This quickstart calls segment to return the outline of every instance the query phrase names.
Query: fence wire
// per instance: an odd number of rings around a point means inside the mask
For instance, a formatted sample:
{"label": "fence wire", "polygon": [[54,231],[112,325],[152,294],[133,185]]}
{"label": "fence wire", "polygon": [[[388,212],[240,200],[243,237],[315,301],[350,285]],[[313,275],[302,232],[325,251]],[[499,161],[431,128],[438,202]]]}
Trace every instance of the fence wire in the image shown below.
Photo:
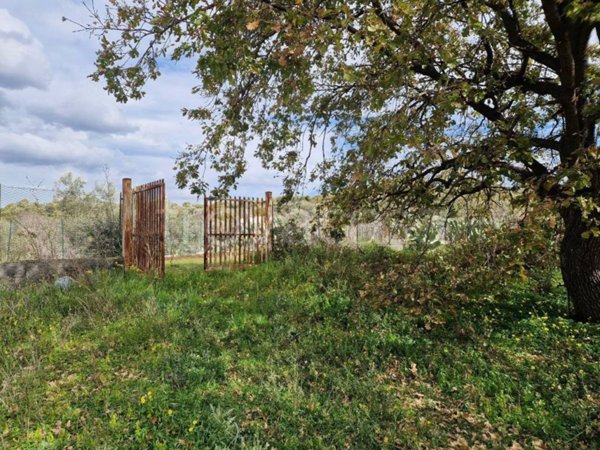
{"label": "fence wire", "polygon": [[103,192],[97,190],[91,193],[72,192],[36,187],[10,186],[2,184],[0,188],[0,261],[64,259],[117,256],[120,252],[119,214],[117,203],[110,196],[109,191]]}
{"label": "fence wire", "polygon": [[[108,183],[87,193],[80,190],[61,189],[0,185],[0,262],[28,260],[67,259],[118,256],[122,255],[119,205],[115,188]],[[420,222],[407,226],[389,218],[366,223],[360,220],[353,220],[343,231],[341,236],[332,236],[325,219],[316,211],[317,201],[305,197],[275,210],[274,227],[276,243],[288,240],[295,241],[299,237],[306,242],[336,241],[346,245],[359,246],[370,243],[400,248],[437,240],[450,241],[477,230],[462,218],[449,220],[441,216],[435,217],[432,223]],[[186,202],[182,204],[167,202],[165,247],[167,258],[188,257],[202,258],[204,237],[203,206],[200,202]]]}
{"label": "fence wire", "polygon": [[[120,213],[115,191],[113,186],[97,188],[91,192],[70,192],[66,190],[35,187],[11,186],[0,184],[0,262],[10,262],[28,260],[74,259],[79,258],[120,256],[122,252],[121,246]],[[167,203],[166,215],[166,252],[168,256],[193,256],[200,257],[203,253],[203,206],[199,203],[187,202],[183,204]]]}
{"label": "fence wire", "polygon": [[196,256],[200,257],[203,253],[204,228],[203,223],[203,206],[199,203],[186,202],[181,205],[169,202],[167,202],[166,221],[166,252],[167,256],[175,257],[188,256]]}

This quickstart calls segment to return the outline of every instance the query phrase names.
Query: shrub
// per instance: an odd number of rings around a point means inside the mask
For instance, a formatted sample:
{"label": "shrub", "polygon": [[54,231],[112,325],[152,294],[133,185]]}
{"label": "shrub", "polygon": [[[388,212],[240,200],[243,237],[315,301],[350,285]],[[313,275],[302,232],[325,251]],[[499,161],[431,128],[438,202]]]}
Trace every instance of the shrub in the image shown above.
{"label": "shrub", "polygon": [[290,219],[289,221],[279,224],[273,228],[273,257],[279,259],[294,252],[298,252],[307,248],[307,243],[303,229],[300,227],[294,219]]}
{"label": "shrub", "polygon": [[86,224],[84,230],[87,236],[87,250],[89,254],[101,257],[113,257],[122,254],[121,230],[119,221],[110,216],[100,218],[94,222]]}
{"label": "shrub", "polygon": [[516,224],[497,227],[488,227],[464,240],[450,245],[444,245],[427,252],[402,252],[390,264],[376,272],[361,290],[361,297],[373,304],[386,305],[394,303],[402,303],[429,310],[444,305],[445,309],[451,308],[453,302],[484,295],[515,281],[530,281],[537,290],[544,290],[550,287],[553,275],[558,265],[556,236],[551,221],[540,215],[532,215]]}

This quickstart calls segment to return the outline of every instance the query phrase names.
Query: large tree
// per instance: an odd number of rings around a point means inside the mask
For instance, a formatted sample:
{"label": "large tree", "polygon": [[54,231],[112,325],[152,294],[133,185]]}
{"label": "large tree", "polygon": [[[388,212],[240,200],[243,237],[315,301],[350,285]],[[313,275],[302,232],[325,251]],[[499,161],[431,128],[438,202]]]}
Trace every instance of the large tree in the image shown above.
{"label": "large tree", "polygon": [[[108,0],[108,6],[97,11],[89,4],[92,19],[85,27],[101,41],[93,79],[106,81],[106,89],[120,101],[141,98],[146,80],[158,78],[162,61],[186,59],[195,61],[197,106],[184,110],[184,115],[202,124],[203,142],[186,150],[177,161],[178,183],[200,194],[207,188],[201,176],[206,163],[220,172],[219,193],[234,185],[246,169],[245,151],[251,141],[264,165],[285,172],[285,185],[290,192],[307,174],[321,181],[324,192],[342,212],[364,207],[404,211],[423,206],[451,205],[464,196],[507,189],[519,196],[534,196],[557,209],[565,222],[561,259],[563,278],[579,319],[600,320],[600,169],[597,129],[600,112],[600,53],[592,35],[600,31],[600,4],[594,0],[324,0]],[[308,155],[318,155],[318,164],[312,166]]]}

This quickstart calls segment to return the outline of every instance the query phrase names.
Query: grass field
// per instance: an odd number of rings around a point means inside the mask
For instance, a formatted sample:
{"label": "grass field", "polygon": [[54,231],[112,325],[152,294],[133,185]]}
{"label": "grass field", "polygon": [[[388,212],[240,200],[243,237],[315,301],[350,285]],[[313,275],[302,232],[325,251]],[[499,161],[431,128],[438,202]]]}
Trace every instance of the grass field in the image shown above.
{"label": "grass field", "polygon": [[251,448],[255,449],[380,448],[532,448],[537,449],[600,448],[600,326],[575,323],[565,318],[564,294],[560,288],[537,294],[528,285],[516,282],[508,289],[487,292],[457,308],[453,315],[434,323],[424,323],[423,318],[400,306],[375,308],[360,300],[351,282],[353,261],[330,261],[342,268],[329,278],[323,261],[304,255],[237,272],[204,272],[199,265],[175,260],[163,281],[120,272],[90,274],[69,292],[41,285],[0,293],[0,447],[32,449],[50,448],[97,449]]}

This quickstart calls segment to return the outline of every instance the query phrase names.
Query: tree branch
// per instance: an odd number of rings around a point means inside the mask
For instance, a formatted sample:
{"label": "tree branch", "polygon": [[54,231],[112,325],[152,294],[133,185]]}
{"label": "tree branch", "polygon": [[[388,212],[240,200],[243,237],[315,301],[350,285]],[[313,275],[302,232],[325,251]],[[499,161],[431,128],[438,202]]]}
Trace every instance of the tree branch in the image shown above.
{"label": "tree branch", "polygon": [[559,61],[552,55],[540,49],[523,37],[520,24],[516,16],[507,9],[506,6],[495,1],[487,1],[486,4],[499,15],[507,34],[511,46],[542,65],[558,73],[560,68]]}

